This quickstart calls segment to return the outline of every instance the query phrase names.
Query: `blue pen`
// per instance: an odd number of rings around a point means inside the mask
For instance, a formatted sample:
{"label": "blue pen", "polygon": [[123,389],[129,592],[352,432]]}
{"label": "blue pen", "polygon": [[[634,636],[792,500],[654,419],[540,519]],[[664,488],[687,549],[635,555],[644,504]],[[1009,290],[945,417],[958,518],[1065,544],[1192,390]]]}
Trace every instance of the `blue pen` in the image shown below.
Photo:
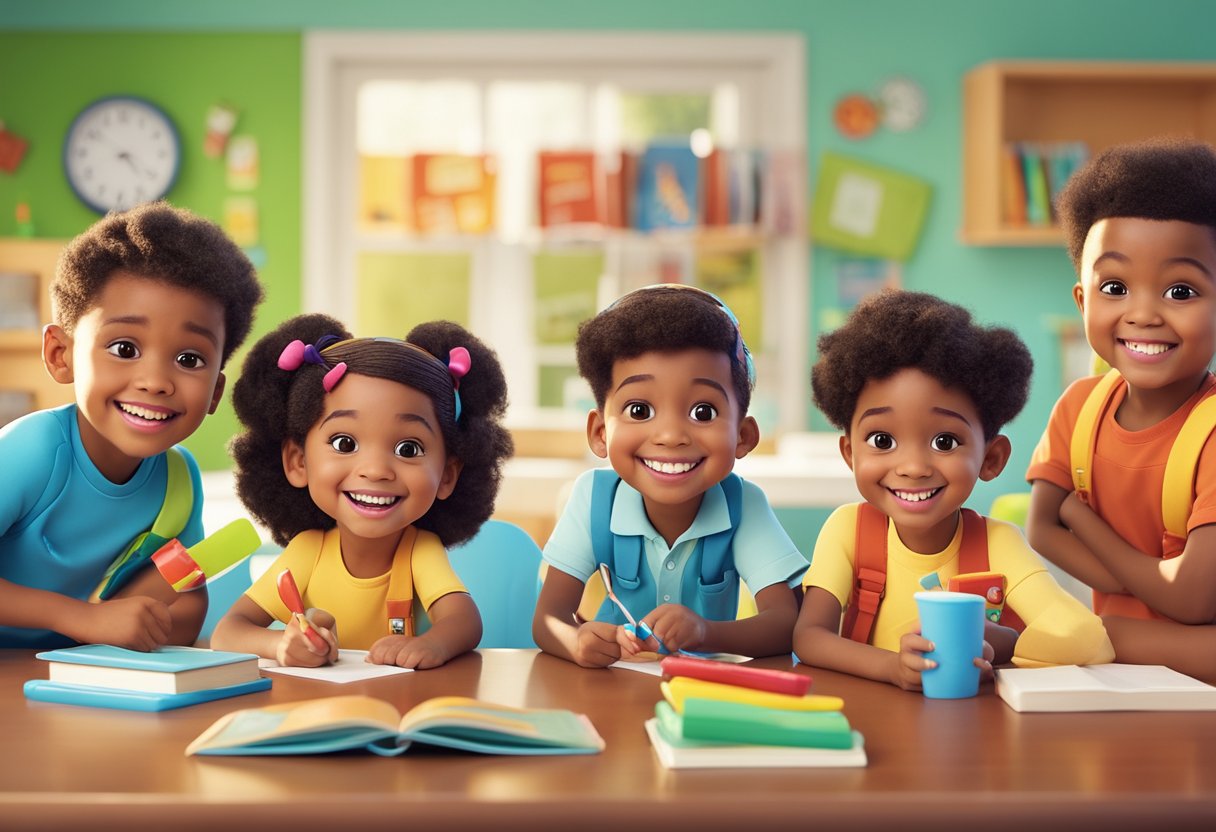
{"label": "blue pen", "polygon": [[[653,632],[647,624],[636,621],[628,610],[615,594],[612,587],[611,577],[607,564],[601,564],[599,570],[605,589],[606,595],[620,610],[629,623],[625,625],[625,630],[643,641],[653,636],[663,652],[672,653]],[[683,655],[706,658],[712,654],[681,650],[676,651]]]}

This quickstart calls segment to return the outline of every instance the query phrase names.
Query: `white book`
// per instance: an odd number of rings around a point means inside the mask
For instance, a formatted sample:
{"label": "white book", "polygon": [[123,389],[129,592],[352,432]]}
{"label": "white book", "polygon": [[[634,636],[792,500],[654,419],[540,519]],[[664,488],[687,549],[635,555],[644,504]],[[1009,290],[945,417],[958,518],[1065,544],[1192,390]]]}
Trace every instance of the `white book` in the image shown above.
{"label": "white book", "polygon": [[1001,668],[996,671],[996,691],[1014,711],[1027,712],[1146,711],[1183,711],[1216,710],[1216,688],[1164,666],[1117,664],[1102,664],[1086,666],[1063,666],[1036,668]]}
{"label": "white book", "polygon": [[799,768],[866,767],[867,761],[862,735],[854,730],[852,748],[844,749],[762,745],[747,745],[686,740],[679,744],[668,741],[660,729],[657,718],[650,718],[643,724],[661,764],[668,769],[721,768]]}

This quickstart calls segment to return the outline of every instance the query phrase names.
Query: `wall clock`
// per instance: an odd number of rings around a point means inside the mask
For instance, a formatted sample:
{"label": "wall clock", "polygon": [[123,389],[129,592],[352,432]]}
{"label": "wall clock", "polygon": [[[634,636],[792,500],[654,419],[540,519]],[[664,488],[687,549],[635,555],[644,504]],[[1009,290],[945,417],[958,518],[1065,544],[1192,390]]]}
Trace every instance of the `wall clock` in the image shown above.
{"label": "wall clock", "polygon": [[88,206],[99,213],[130,208],[138,204],[163,197],[175,182],[181,159],[180,139],[174,124],[164,111],[150,101],[132,96],[113,96],[94,101],[81,111],[68,129],[63,148],[63,161],[66,177],[75,194]]}

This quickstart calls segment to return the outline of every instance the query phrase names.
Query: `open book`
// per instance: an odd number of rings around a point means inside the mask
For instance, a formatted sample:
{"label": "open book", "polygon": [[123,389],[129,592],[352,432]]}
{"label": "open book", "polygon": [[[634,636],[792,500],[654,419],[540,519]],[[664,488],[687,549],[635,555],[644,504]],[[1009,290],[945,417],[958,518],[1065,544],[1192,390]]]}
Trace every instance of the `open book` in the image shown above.
{"label": "open book", "polygon": [[1216,710],[1216,688],[1163,666],[1116,664],[1033,668],[1001,668],[996,671],[996,691],[1014,711],[1025,712],[1143,711],[1148,710]]}
{"label": "open book", "polygon": [[402,716],[390,703],[365,695],[347,695],[237,711],[222,717],[188,746],[186,755],[292,755],[366,749],[385,756],[400,755],[414,742],[479,753],[517,755],[588,754],[601,752],[605,744],[587,717],[569,711],[513,708],[463,697],[438,697],[422,702]]}

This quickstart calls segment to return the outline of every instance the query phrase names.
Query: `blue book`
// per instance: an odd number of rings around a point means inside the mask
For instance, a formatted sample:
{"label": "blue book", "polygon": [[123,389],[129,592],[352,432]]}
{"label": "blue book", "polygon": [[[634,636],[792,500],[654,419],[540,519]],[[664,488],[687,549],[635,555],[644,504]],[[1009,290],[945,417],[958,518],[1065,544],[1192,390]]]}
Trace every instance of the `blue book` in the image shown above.
{"label": "blue book", "polygon": [[260,678],[243,683],[183,693],[161,693],[146,691],[117,689],[42,680],[30,680],[24,684],[25,697],[32,700],[61,704],[152,712],[169,710],[214,700],[267,690],[273,685],[269,678]]}
{"label": "blue book", "polygon": [[645,151],[639,161],[636,197],[636,228],[645,231],[670,228],[693,228],[699,224],[700,212],[700,161],[687,144],[679,145],[651,145]]}
{"label": "blue book", "polygon": [[187,755],[301,755],[365,749],[384,756],[402,755],[413,742],[462,751],[506,755],[554,755],[599,753],[605,744],[587,717],[563,709],[524,709],[455,696],[437,697],[418,704],[403,715],[389,702],[363,695],[345,695],[236,711],[223,716],[187,747]]}
{"label": "blue book", "polygon": [[175,695],[228,687],[260,680],[257,655],[177,646],[164,646],[148,652],[135,651],[108,645],[91,644],[41,652],[35,656],[48,662],[50,682],[99,688]]}

